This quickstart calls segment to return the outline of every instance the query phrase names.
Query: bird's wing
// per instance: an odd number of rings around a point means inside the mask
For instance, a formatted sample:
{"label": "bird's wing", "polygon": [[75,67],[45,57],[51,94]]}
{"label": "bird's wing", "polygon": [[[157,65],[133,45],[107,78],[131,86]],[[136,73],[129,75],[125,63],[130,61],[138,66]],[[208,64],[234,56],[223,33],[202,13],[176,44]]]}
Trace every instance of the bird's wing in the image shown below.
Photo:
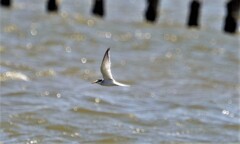
{"label": "bird's wing", "polygon": [[118,86],[130,87],[130,85],[128,85],[115,81],[113,83]]}
{"label": "bird's wing", "polygon": [[107,51],[106,51],[104,56],[102,62],[100,69],[104,79],[106,80],[110,79],[114,79],[113,78],[111,71],[111,67],[110,54],[110,48],[108,48]]}

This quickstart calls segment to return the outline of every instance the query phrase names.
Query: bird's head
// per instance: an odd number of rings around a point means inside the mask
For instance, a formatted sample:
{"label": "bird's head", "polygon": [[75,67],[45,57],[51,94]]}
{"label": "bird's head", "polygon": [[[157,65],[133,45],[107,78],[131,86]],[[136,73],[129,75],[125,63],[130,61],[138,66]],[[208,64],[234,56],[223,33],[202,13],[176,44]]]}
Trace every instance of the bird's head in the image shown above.
{"label": "bird's head", "polygon": [[95,81],[91,83],[93,84],[98,83],[96,84],[101,84],[103,80],[104,79],[97,79],[99,80],[95,80]]}

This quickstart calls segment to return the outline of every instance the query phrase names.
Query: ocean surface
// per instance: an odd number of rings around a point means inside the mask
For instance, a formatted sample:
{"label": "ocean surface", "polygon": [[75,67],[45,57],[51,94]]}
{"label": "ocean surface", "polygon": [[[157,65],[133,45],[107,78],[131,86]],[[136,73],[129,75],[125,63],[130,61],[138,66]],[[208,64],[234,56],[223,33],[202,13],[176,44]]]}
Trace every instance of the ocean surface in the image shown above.
{"label": "ocean surface", "polygon": [[[45,0],[13,0],[13,7],[9,9],[0,7],[0,83],[1,104],[0,144],[76,144],[80,143],[101,144],[121,143],[125,144],[192,143],[196,142],[209,143],[240,143],[239,74],[240,57],[239,48],[239,33],[232,35],[221,32],[225,15],[225,0],[209,1],[204,1],[201,11],[200,29],[190,29],[185,26],[188,13],[188,0],[162,0],[159,4],[159,18],[155,24],[145,23],[143,16],[145,5],[145,0],[130,0],[126,1],[114,0],[107,0],[106,7],[106,15],[103,20],[90,14],[92,1],[88,0],[61,0],[60,11],[54,14],[48,14],[45,10]],[[115,79],[123,83],[131,85],[131,87],[104,87],[90,82],[102,77],[99,69],[103,55],[108,47],[111,47],[112,72]]]}

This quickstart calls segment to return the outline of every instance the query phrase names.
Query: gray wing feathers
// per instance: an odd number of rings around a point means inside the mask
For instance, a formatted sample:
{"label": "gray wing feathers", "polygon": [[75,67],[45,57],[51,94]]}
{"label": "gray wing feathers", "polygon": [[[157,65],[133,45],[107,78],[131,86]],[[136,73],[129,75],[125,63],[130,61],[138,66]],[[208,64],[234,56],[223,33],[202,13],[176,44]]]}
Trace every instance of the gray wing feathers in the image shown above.
{"label": "gray wing feathers", "polygon": [[110,54],[110,48],[108,48],[107,51],[106,51],[102,61],[101,67],[100,69],[104,79],[106,80],[110,79],[114,79],[113,78],[111,71],[111,67]]}

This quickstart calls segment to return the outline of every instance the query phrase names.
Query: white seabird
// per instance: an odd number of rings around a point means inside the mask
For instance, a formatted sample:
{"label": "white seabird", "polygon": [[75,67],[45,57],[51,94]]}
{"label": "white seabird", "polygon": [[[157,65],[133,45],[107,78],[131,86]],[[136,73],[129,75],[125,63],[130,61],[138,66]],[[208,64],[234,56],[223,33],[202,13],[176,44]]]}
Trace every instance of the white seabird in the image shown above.
{"label": "white seabird", "polygon": [[125,84],[120,83],[115,80],[114,79],[111,72],[111,68],[110,53],[110,48],[108,48],[104,55],[100,69],[103,77],[103,79],[99,79],[93,82],[93,84],[96,83],[103,86],[130,86]]}

